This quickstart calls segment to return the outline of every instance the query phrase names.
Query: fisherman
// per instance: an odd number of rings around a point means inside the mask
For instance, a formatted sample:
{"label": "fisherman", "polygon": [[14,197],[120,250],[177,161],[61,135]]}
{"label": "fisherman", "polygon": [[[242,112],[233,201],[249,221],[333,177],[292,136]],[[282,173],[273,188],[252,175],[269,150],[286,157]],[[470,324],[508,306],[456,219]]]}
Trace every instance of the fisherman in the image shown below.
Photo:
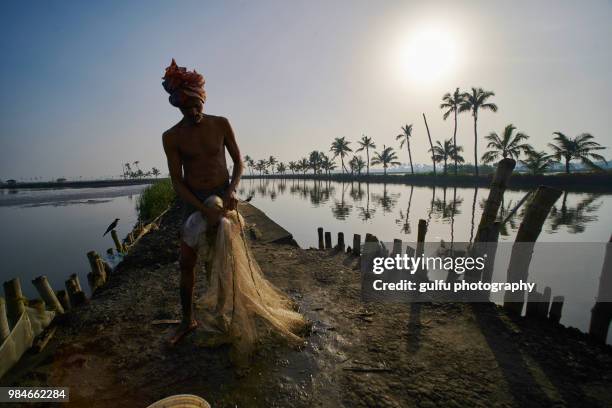
{"label": "fisherman", "polygon": [[[169,102],[181,111],[183,118],[175,125],[164,133],[162,138],[171,180],[176,193],[185,205],[180,246],[180,293],[182,312],[182,320],[170,342],[173,346],[186,335],[198,326],[193,314],[193,299],[198,240],[202,227],[216,225],[225,211],[235,210],[237,203],[235,192],[243,171],[240,151],[230,124],[226,118],[202,113],[206,97],[203,76],[195,71],[189,71],[184,67],[179,67],[173,59],[171,65],[167,67],[163,79],[163,87],[170,94]],[[223,201],[223,209],[205,206],[203,201],[214,195],[221,197]],[[231,181],[225,156],[226,149],[233,162]]]}

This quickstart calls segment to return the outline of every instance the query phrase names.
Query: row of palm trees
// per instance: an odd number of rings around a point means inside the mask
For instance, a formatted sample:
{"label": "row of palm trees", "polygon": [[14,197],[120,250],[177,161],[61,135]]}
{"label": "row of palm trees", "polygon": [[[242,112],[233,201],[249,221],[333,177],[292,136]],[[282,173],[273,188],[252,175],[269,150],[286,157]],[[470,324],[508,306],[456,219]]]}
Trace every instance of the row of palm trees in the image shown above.
{"label": "row of palm trees", "polygon": [[[596,152],[606,148],[594,141],[592,135],[584,133],[572,138],[560,132],[554,132],[553,142],[548,145],[553,152],[538,151],[526,142],[530,137],[517,129],[513,124],[508,124],[500,136],[494,131],[484,137],[488,142],[486,151],[481,158],[482,162],[489,163],[508,157],[518,160],[533,174],[542,174],[557,162],[564,162],[566,174],[570,172],[570,162],[576,160],[593,169],[601,169],[595,161],[606,162],[603,156]],[[304,174],[311,169],[316,175],[324,172],[329,175],[336,167],[334,160],[340,157],[341,173],[361,174],[364,168],[369,176],[371,165],[382,165],[385,176],[389,167],[399,165],[397,154],[392,147],[384,145],[381,151],[375,151],[376,145],[371,137],[362,135],[355,153],[365,151],[366,161],[360,155],[355,155],[345,163],[345,158],[353,151],[345,137],[338,137],[333,140],[329,151],[334,155],[330,158],[324,152],[314,151],[307,157],[286,165],[272,156],[268,159],[255,161],[247,155],[244,161],[252,174],[253,168],[261,174],[279,173],[284,174],[287,170]],[[457,123],[459,113],[470,112],[474,122],[474,165],[475,175],[479,176],[478,157],[478,130],[477,126],[479,113],[485,111],[497,112],[498,106],[490,100],[496,93],[473,87],[470,92],[462,92],[457,87],[454,92],[443,95],[440,107],[443,111],[442,117],[446,121],[452,114],[454,121],[453,137],[433,143],[428,131],[431,157],[435,174],[436,163],[443,163],[443,172],[446,176],[449,161],[454,162],[454,174],[458,174],[458,165],[466,162],[462,155],[463,147],[457,144]],[[401,127],[401,133],[396,136],[400,149],[406,146],[411,173],[415,174],[410,143],[413,136],[413,124],[407,124]],[[370,149],[375,152],[370,159]],[[427,122],[423,114],[426,126]]]}

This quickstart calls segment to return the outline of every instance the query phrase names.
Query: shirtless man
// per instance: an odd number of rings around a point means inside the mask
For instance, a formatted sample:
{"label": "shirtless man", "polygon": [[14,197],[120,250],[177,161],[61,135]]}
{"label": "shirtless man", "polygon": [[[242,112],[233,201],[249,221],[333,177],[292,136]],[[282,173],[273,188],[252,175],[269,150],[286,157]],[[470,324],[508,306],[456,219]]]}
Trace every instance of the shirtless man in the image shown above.
{"label": "shirtless man", "polygon": [[[203,114],[203,106],[205,98],[203,77],[192,71],[201,78],[201,89],[188,81],[193,77],[187,77],[186,82],[181,83],[180,73],[193,74],[177,66],[173,60],[172,64],[166,71],[164,87],[170,94],[170,103],[179,108],[183,115],[182,120],[163,134],[163,146],[167,159],[171,181],[178,196],[184,201],[187,208],[183,222],[192,212],[200,211],[209,226],[216,225],[223,211],[236,209],[237,202],[235,191],[243,171],[241,156],[234,134],[228,120],[222,117]],[[188,245],[182,235],[180,246],[180,292],[182,311],[182,320],[170,343],[175,344],[198,325],[193,315],[193,296],[195,280],[196,248]],[[224,210],[204,207],[203,201],[212,194],[221,196],[224,203]],[[226,148],[234,164],[232,176],[230,180],[225,157]],[[167,72],[174,68],[174,77]],[[175,81],[168,86],[168,81]]]}

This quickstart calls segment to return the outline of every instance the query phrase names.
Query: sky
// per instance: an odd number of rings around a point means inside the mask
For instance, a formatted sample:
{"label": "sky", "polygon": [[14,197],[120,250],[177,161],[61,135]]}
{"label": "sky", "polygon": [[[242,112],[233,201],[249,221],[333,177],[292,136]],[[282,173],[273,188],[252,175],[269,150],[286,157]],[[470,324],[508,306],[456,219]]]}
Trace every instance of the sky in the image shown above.
{"label": "sky", "polygon": [[[394,146],[402,162],[408,162],[407,153],[394,138],[405,124],[414,124],[412,144],[414,162],[427,164],[429,144],[422,117],[425,112],[434,141],[452,137],[453,121],[443,121],[439,106],[443,93],[475,86],[494,91],[499,111],[479,114],[479,156],[485,151],[484,135],[513,123],[537,149],[544,149],[556,130],[572,136],[588,131],[603,145],[612,147],[612,46],[612,1],[434,1],[257,1],[139,1],[22,1],[4,5],[0,20],[0,179],[94,178],[120,175],[122,163],[138,160],[141,168],[168,171],[161,143],[161,134],[180,120],[180,112],[170,105],[161,84],[164,69],[174,57],[179,64],[204,74],[208,98],[204,111],[230,119],[242,153],[258,159],[272,155],[285,162],[302,158],[314,149],[327,152],[334,137],[347,137],[353,147],[363,134],[370,135],[378,146]],[[473,162],[473,122],[469,113],[459,115],[458,143],[465,146],[465,158]]]}

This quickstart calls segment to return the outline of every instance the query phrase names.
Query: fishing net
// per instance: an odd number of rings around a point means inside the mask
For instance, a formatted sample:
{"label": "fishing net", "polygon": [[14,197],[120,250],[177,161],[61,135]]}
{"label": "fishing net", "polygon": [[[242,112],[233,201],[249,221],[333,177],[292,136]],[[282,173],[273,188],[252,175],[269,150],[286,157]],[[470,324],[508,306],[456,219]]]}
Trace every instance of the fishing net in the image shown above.
{"label": "fishing net", "polygon": [[[225,341],[232,345],[231,355],[234,362],[244,361],[252,352],[257,342],[271,329],[292,344],[300,344],[302,340],[298,333],[307,325],[304,317],[296,311],[294,302],[265,278],[249,247],[245,233],[245,223],[243,217],[236,211],[229,211],[221,220],[216,229],[209,228],[202,233],[198,246],[198,256],[207,271],[208,283],[207,291],[199,302],[200,308],[204,309],[204,323],[225,335]],[[222,206],[222,200],[214,195],[204,203],[208,206]]]}
{"label": "fishing net", "polygon": [[25,311],[16,322],[9,335],[0,346],[0,378],[4,375],[21,357],[32,345],[34,338],[44,330],[49,324],[55,315],[55,312],[51,311],[40,310],[26,306]]}

